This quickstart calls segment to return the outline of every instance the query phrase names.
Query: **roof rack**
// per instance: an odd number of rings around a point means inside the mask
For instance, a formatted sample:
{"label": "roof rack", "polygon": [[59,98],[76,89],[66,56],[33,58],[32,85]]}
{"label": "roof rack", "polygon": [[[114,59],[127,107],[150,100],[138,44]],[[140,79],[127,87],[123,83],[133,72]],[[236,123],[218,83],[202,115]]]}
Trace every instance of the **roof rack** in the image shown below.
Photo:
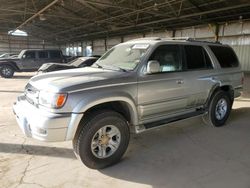
{"label": "roof rack", "polygon": [[165,38],[168,40],[183,40],[193,42],[201,42],[213,44],[222,44],[222,43],[218,41],[213,41],[215,42],[212,41],[198,40],[194,38],[188,37],[175,37],[171,38]]}
{"label": "roof rack", "polygon": [[214,42],[212,41],[198,40],[194,38],[188,37],[172,37],[168,38],[152,37],[143,37],[145,38],[140,38],[129,40],[130,41],[134,41],[149,40],[164,40],[162,39],[169,40],[181,40],[193,42],[200,42],[214,44],[222,44],[222,43],[218,41],[214,41]]}
{"label": "roof rack", "polygon": [[140,38],[129,40],[130,41],[134,41],[147,40],[163,40],[159,37],[143,37],[145,38]]}
{"label": "roof rack", "polygon": [[187,41],[191,39],[190,37],[170,37],[168,38],[164,38],[167,40],[183,40]]}

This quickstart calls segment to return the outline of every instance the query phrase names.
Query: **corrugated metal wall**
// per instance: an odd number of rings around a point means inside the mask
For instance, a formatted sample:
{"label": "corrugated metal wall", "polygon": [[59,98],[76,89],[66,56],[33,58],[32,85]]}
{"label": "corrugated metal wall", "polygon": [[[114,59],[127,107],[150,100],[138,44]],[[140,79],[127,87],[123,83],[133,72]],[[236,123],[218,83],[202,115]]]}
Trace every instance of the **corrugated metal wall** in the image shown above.
{"label": "corrugated metal wall", "polygon": [[26,49],[60,49],[60,48],[64,49],[66,48],[65,46],[61,46],[55,45],[47,41],[40,40],[32,37],[18,36],[14,36],[8,35],[4,33],[0,33],[0,54],[7,53],[16,53],[18,54],[21,50]]}
{"label": "corrugated metal wall", "polygon": [[[250,71],[250,21],[237,21],[235,22],[227,23],[219,25],[219,41],[225,44],[228,44],[233,47],[239,58],[241,64],[244,71]],[[174,33],[173,31],[169,31],[165,30],[167,31],[158,32],[140,33],[131,35],[101,39],[90,41],[86,41],[82,42],[83,46],[83,55],[85,55],[84,50],[87,46],[92,46],[94,56],[95,55],[100,55],[115,45],[123,41],[127,41],[132,39],[146,37],[160,37],[164,38],[173,37]],[[215,38],[215,26],[208,25],[206,26],[199,26],[187,28],[180,29],[175,31],[175,37],[191,37],[196,39],[213,41]],[[74,45],[72,44],[68,44],[67,47]]]}

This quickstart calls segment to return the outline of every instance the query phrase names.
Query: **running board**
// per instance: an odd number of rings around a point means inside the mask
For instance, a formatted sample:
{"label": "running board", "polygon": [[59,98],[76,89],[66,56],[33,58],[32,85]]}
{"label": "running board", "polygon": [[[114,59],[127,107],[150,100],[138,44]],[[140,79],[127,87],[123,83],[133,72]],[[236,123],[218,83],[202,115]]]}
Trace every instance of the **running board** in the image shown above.
{"label": "running board", "polygon": [[174,117],[161,120],[154,122],[148,123],[141,125],[136,126],[136,133],[138,133],[148,130],[161,127],[162,126],[164,126],[168,124],[183,120],[187,120],[185,119],[196,117],[204,114],[207,111],[201,110],[196,110],[198,111],[188,113],[183,115],[176,116]]}

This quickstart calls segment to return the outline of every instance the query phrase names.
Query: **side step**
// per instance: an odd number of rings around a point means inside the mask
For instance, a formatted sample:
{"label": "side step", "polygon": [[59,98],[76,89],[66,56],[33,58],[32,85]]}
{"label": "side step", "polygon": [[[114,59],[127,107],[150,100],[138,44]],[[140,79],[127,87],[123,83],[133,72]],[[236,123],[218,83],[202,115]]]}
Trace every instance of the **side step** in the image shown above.
{"label": "side step", "polygon": [[183,115],[177,116],[170,118],[165,119],[154,122],[148,123],[141,125],[138,126],[136,132],[138,133],[151,129],[163,126],[167,124],[175,122],[186,119],[196,117],[202,115],[207,111],[203,110],[196,110],[198,111],[191,112]]}

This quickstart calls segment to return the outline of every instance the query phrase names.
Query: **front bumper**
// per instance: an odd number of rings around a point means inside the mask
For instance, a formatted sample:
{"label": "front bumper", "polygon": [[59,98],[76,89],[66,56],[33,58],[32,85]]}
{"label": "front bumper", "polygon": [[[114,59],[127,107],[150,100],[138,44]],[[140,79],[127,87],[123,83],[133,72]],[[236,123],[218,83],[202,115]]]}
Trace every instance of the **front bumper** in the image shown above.
{"label": "front bumper", "polygon": [[51,113],[44,110],[38,108],[31,104],[26,100],[25,100],[23,96],[19,96],[17,102],[13,106],[13,110],[17,121],[19,126],[23,132],[27,137],[31,137],[43,141],[63,141],[72,140],[83,114],[66,113],[60,114]]}

